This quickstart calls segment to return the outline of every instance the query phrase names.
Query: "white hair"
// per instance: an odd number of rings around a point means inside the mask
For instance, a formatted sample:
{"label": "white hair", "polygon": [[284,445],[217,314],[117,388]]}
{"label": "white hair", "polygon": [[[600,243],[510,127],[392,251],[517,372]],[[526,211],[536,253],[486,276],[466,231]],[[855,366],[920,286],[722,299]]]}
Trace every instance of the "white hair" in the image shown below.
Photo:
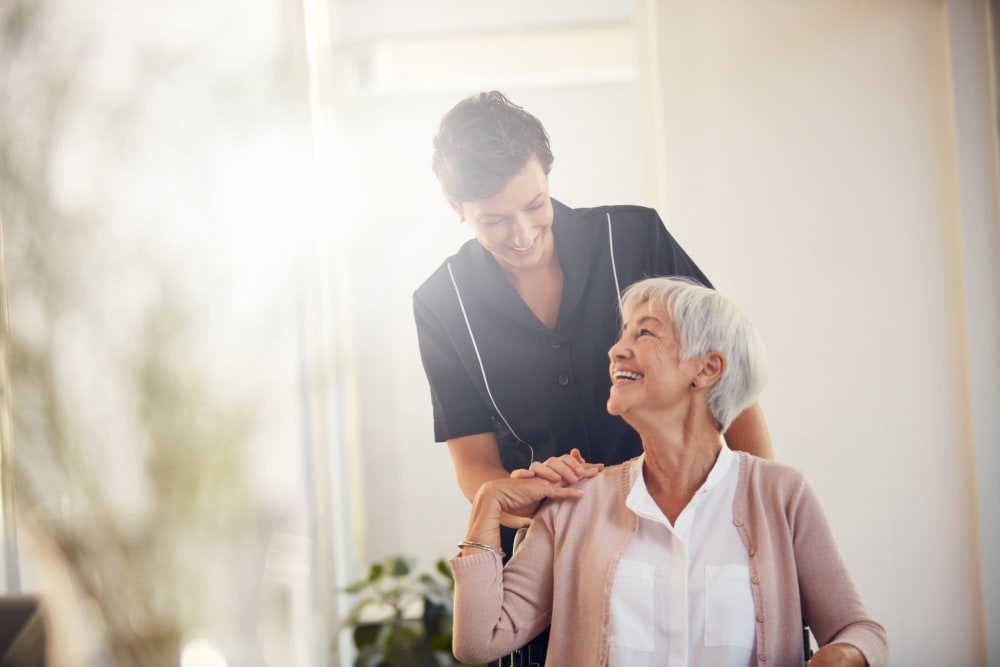
{"label": "white hair", "polygon": [[767,373],[766,351],[754,326],[728,299],[716,291],[688,279],[672,277],[655,277],[636,282],[624,291],[622,303],[622,321],[628,321],[642,304],[663,308],[668,312],[679,341],[681,361],[713,352],[721,353],[727,361],[722,377],[709,389],[709,409],[721,432],[725,432],[736,417],[756,400],[766,381]]}

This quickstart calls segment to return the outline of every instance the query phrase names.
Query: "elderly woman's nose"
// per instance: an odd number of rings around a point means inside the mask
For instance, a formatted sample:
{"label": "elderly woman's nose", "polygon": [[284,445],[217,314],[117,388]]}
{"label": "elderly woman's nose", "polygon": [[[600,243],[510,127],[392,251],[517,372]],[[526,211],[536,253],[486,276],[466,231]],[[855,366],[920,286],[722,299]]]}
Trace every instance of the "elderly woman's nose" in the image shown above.
{"label": "elderly woman's nose", "polygon": [[608,353],[609,359],[613,361],[617,359],[625,358],[627,354],[627,347],[621,338],[609,349]]}

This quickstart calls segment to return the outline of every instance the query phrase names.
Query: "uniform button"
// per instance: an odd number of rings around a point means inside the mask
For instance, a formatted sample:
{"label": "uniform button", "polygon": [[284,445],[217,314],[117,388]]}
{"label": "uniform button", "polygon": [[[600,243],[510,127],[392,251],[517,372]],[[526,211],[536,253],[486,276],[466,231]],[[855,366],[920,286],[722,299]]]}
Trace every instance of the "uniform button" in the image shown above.
{"label": "uniform button", "polygon": [[550,338],[550,344],[553,349],[560,349],[562,345],[562,341],[560,339],[556,338],[552,338],[551,340]]}
{"label": "uniform button", "polygon": [[742,526],[743,522],[742,518],[737,518],[732,522],[737,526]]}
{"label": "uniform button", "polygon": [[759,578],[757,575],[753,575],[751,578],[751,582],[754,584],[759,584]]}
{"label": "uniform button", "polygon": [[558,377],[558,383],[562,386],[566,387],[565,386],[569,385],[570,381],[570,379],[568,375],[563,374]]}
{"label": "uniform button", "polygon": [[756,620],[761,623],[763,623],[766,619],[766,617],[764,613],[760,613],[756,616]]}

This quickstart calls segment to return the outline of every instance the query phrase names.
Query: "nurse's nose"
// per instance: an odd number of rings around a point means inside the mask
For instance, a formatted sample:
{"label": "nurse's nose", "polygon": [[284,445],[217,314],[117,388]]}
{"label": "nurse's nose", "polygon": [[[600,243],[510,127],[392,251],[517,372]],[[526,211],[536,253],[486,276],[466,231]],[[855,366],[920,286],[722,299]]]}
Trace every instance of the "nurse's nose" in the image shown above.
{"label": "nurse's nose", "polygon": [[530,221],[525,217],[518,217],[513,222],[511,233],[512,244],[519,248],[526,248],[530,246],[532,242],[532,237]]}

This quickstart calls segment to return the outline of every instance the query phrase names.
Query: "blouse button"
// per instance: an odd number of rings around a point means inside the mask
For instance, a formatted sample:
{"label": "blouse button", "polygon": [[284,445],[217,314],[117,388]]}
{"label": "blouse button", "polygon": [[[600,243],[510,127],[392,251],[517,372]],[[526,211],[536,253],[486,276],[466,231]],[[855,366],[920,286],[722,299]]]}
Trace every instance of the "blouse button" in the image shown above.
{"label": "blouse button", "polygon": [[570,379],[568,375],[563,374],[558,377],[558,383],[562,386],[566,387],[565,386],[569,385],[570,381]]}

